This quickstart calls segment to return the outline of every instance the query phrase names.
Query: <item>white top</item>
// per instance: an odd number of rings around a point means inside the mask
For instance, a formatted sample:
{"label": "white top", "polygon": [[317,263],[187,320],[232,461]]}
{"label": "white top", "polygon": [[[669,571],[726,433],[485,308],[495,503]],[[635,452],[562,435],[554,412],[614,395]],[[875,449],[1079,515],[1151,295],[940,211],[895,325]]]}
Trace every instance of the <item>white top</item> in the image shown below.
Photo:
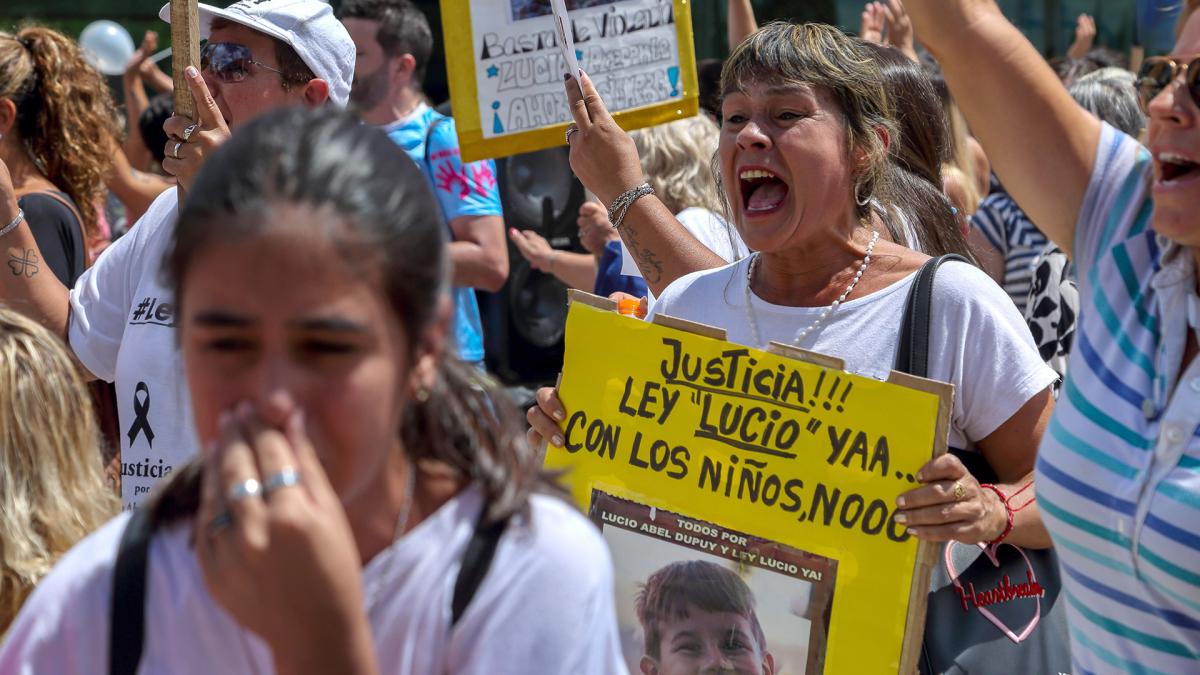
{"label": "white top", "polygon": [[[1056,380],[1056,374],[1041,360],[1025,322],[1003,290],[983,272],[970,265],[950,261],[937,271],[932,309],[928,377],[955,385],[954,407],[949,441],[952,447],[970,449],[979,440],[991,434],[1029,400]],[[764,344],[755,346],[745,303],[747,259],[726,267],[689,274],[670,284],[652,308],[648,319],[659,313],[722,328],[731,342],[764,349],[770,340],[790,344],[797,333],[812,324],[826,307],[786,307],[768,303],[751,294],[751,302]],[[842,303],[817,330],[808,335],[800,347],[844,359],[847,371],[885,381],[893,367],[907,297],[916,273],[882,290]]]}
{"label": "white top", "polygon": [[[470,540],[483,499],[474,487],[450,501],[363,568],[363,586],[369,594],[391,555],[390,579],[369,617],[382,672],[398,675],[484,674],[488,675],[625,674],[615,614],[612,564],[607,548],[594,526],[563,501],[542,495],[531,498],[531,520],[514,521],[499,542],[489,571],[456,627],[450,629],[451,601],[463,551]],[[114,553],[129,516],[123,514],[73,548],[35,590],[10,629],[0,653],[0,673],[7,675],[106,675]],[[188,543],[190,525],[182,524],[166,530],[152,541],[149,554],[145,646],[138,673],[184,675],[265,675],[274,671],[269,649],[252,634],[240,628],[207,592],[196,558]]]}
{"label": "white top", "polygon": [[[698,240],[726,262],[732,262],[746,257],[750,253],[737,231],[718,215],[706,209],[697,207],[689,207],[676,214],[676,219]],[[622,263],[621,274],[641,278],[643,275],[626,247],[622,244]],[[650,301],[654,301],[654,295],[648,292]]]}
{"label": "white top", "polygon": [[115,384],[121,430],[122,500],[127,510],[143,500],[157,482],[198,453],[182,359],[176,343],[174,297],[161,274],[162,258],[170,246],[178,214],[178,197],[175,189],[163,191],[129,233],[110,246],[78,280],[70,294],[69,344],[82,364],[98,378]]}

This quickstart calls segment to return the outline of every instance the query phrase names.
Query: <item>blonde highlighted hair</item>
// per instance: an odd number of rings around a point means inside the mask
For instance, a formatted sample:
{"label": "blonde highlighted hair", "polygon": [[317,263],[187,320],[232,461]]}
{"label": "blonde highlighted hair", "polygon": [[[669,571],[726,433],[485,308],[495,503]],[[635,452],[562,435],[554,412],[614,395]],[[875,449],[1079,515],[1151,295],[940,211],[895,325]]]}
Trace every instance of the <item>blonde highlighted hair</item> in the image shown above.
{"label": "blonde highlighted hair", "polygon": [[119,511],[119,501],[104,479],[99,432],[83,378],[62,343],[40,324],[0,306],[0,633],[4,632],[34,586],[68,549]]}
{"label": "blonde highlighted hair", "polygon": [[715,123],[705,116],[697,116],[635,131],[632,135],[638,150],[645,179],[655,191],[656,195],[672,213],[678,213],[689,207],[700,207],[719,214],[723,211],[719,194],[720,188],[710,166],[712,159],[716,152],[719,138],[719,130]]}

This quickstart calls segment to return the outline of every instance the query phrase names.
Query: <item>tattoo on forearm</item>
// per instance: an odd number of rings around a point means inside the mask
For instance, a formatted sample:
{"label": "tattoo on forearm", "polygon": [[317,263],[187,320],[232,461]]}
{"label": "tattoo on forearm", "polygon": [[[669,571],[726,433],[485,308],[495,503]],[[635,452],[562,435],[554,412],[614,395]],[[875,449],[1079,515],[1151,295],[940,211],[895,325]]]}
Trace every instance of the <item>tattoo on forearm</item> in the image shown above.
{"label": "tattoo on forearm", "polygon": [[9,256],[8,265],[13,275],[18,277],[23,276],[27,278],[31,278],[37,275],[40,270],[40,261],[36,251],[33,249],[18,249],[8,248]]}
{"label": "tattoo on forearm", "polygon": [[635,230],[627,224],[625,228],[619,232],[623,241],[641,270],[646,281],[654,284],[661,280],[663,273],[663,266],[661,261],[654,252],[642,246],[638,240]]}

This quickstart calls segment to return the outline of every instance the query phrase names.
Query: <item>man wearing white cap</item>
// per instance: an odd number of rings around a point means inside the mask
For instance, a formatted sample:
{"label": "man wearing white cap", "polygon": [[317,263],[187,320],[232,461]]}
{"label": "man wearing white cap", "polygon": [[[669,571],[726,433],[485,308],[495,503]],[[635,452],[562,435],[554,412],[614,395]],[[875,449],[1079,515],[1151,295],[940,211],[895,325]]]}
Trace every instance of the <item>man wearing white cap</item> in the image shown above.
{"label": "man wearing white cap", "polygon": [[[0,274],[0,297],[8,305],[35,318],[67,340],[78,361],[96,378],[115,382],[122,430],[122,495],[125,508],[131,508],[147,497],[152,487],[198,452],[181,356],[176,348],[174,299],[159,269],[172,238],[178,211],[178,195],[174,189],[163,193],[129,233],[110,247],[70,290],[34,266],[31,274]],[[227,139],[231,130],[267,110],[286,105],[347,105],[355,60],[355,45],[328,5],[318,0],[242,0],[225,9],[199,4],[201,34],[209,39],[201,53],[201,71],[189,67],[186,78],[197,103],[198,119],[173,118],[163,125],[169,136],[164,166],[186,191],[206,156]],[[17,250],[40,261],[35,240],[5,185],[8,173],[0,163],[0,251]],[[169,16],[169,4],[159,14],[166,21]]]}

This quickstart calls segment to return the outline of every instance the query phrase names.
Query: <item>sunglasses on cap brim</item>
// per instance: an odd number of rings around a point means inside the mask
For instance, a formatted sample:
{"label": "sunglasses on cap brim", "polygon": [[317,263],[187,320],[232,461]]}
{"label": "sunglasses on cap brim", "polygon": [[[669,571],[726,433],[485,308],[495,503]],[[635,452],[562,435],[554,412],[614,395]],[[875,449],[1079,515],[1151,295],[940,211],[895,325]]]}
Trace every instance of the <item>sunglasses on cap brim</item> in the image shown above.
{"label": "sunglasses on cap brim", "polygon": [[226,83],[233,83],[240,82],[248,76],[251,65],[282,75],[282,71],[253,59],[252,51],[247,46],[235,43],[217,42],[207,42],[202,47],[200,53],[200,60],[201,70],[209,72],[220,81]]}

